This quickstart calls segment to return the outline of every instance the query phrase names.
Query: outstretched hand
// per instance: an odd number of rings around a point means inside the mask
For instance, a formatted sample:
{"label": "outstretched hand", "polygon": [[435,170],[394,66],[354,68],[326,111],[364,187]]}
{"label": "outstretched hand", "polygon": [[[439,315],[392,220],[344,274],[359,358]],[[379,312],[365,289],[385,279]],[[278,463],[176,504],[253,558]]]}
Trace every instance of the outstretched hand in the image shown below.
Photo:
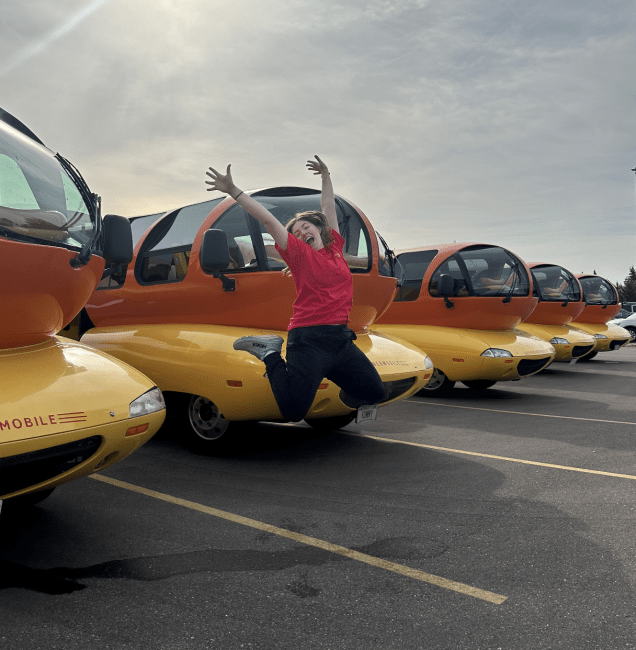
{"label": "outstretched hand", "polygon": [[324,173],[329,173],[328,169],[326,165],[319,157],[320,156],[314,155],[316,161],[309,160],[306,165],[310,171],[313,171],[315,175],[320,175]]}
{"label": "outstretched hand", "polygon": [[213,180],[204,182],[211,186],[206,190],[209,191],[218,190],[225,193],[230,194],[232,189],[235,187],[233,181],[231,173],[231,163],[227,167],[226,174],[224,175],[220,173],[211,166],[206,174]]}

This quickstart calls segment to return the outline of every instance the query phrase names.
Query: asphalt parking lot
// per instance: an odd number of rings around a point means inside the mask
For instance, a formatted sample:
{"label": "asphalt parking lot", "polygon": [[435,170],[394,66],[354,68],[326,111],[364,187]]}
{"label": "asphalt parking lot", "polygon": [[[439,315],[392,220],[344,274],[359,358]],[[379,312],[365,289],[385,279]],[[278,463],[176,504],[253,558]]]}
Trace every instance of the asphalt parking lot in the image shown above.
{"label": "asphalt parking lot", "polygon": [[636,648],[636,345],[583,363],[554,365],[536,376],[477,392],[459,387],[446,397],[414,398],[380,410],[378,421],[325,435],[300,425],[254,425],[237,454],[222,459],[191,454],[178,442],[179,426],[167,427],[139,451],[100,475],[65,485],[38,506],[20,514],[5,508],[0,521],[0,646],[1,650],[136,648],[159,650],[194,649],[527,649],[549,648],[598,649]]}

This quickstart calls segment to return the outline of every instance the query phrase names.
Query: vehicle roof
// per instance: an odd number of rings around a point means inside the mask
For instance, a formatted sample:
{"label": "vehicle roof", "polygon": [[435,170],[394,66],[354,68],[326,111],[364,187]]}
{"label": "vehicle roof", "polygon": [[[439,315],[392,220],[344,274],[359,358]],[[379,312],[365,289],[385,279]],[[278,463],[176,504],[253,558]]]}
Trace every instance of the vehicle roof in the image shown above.
{"label": "vehicle roof", "polygon": [[0,108],[0,120],[18,131],[34,140],[43,146],[46,146],[27,126],[6,110]]}
{"label": "vehicle roof", "polygon": [[598,278],[604,280],[608,282],[614,286],[614,283],[604,277],[594,273],[581,273],[579,274],[574,274],[577,279],[586,278],[590,277],[593,278]]}
{"label": "vehicle roof", "polygon": [[567,271],[573,275],[576,275],[567,269],[567,268],[560,264],[551,262],[530,262],[532,263],[527,263],[528,268],[533,268],[541,266],[552,266],[561,268]]}
{"label": "vehicle roof", "polygon": [[404,249],[397,249],[394,253],[399,254],[411,252],[416,252],[428,250],[437,250],[445,252],[450,251],[454,252],[470,246],[480,246],[501,248],[500,246],[493,244],[488,244],[480,242],[453,242],[451,243],[422,245],[420,246]]}

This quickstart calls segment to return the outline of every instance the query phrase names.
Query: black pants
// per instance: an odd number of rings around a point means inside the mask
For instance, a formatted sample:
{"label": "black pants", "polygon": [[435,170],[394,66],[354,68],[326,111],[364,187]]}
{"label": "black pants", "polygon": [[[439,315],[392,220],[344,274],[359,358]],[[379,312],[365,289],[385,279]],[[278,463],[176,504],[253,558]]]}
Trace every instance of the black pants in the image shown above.
{"label": "black pants", "polygon": [[384,399],[385,390],[378,372],[363,352],[354,345],[356,334],[345,325],[325,325],[291,329],[289,333],[286,351],[286,361],[277,353],[269,354],[264,360],[272,390],[282,415],[291,421],[302,420],[311,406],[321,381],[326,378],[336,384],[361,405],[377,403]]}

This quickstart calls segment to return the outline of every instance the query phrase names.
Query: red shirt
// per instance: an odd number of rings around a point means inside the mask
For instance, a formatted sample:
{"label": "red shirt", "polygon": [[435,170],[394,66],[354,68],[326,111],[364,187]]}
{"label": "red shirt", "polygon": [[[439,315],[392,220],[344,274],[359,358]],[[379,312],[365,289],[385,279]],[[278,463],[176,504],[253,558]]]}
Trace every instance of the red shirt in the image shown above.
{"label": "red shirt", "polygon": [[293,315],[287,330],[299,327],[347,323],[353,300],[353,288],[351,272],[343,256],[343,248],[345,241],[339,233],[332,229],[334,240],[329,246],[316,251],[308,244],[298,239],[289,232],[286,251],[275,246],[290,269],[296,286],[297,296],[293,306]]}

